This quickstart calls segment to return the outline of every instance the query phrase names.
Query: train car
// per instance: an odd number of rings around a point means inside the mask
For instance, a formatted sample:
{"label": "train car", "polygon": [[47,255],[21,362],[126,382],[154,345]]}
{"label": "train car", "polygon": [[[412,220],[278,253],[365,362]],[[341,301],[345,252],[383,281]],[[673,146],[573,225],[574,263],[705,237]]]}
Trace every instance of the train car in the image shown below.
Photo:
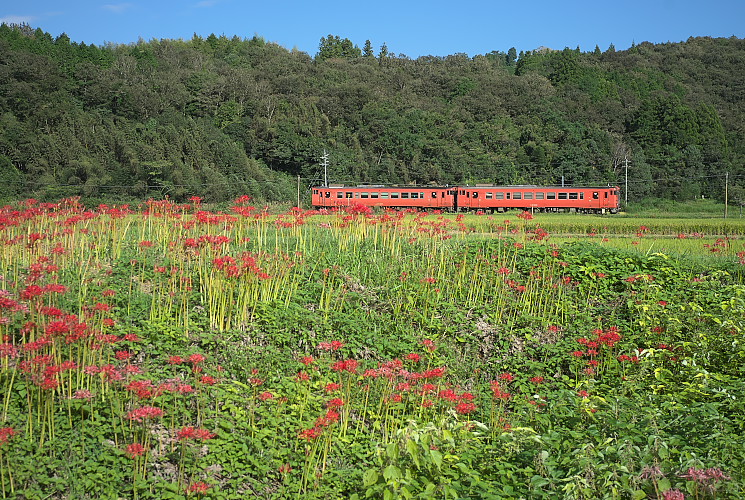
{"label": "train car", "polygon": [[458,186],[455,201],[457,210],[481,210],[493,212],[500,212],[513,209],[550,212],[571,211],[586,213],[616,213],[620,207],[619,187],[615,186],[574,187],[558,186],[539,186],[524,185],[520,186]]}
{"label": "train car", "polygon": [[406,209],[411,208],[423,210],[432,209],[452,210],[455,205],[455,187],[393,186],[372,185],[350,186],[337,186],[333,185],[326,187],[313,187],[311,192],[312,198],[312,207],[319,208],[345,207],[360,205],[374,207],[396,209]]}
{"label": "train car", "polygon": [[364,185],[358,186],[347,186],[333,185],[312,188],[312,204],[314,208],[324,208],[362,206],[396,209],[416,209],[420,210],[435,209],[454,211],[478,211],[501,212],[513,209],[548,212],[573,211],[584,213],[616,213],[620,207],[619,186],[578,187],[521,185],[517,186],[485,186],[487,185],[442,187]]}

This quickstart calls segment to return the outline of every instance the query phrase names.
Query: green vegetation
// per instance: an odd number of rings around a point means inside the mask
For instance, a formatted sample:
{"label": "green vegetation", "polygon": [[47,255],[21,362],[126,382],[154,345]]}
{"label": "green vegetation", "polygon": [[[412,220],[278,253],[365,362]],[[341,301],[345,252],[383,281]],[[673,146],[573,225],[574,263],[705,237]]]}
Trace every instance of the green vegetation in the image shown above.
{"label": "green vegetation", "polygon": [[1,26],[0,40],[0,200],[30,195],[47,201],[73,196],[107,202],[167,196],[182,203],[191,195],[224,202],[246,193],[265,202],[296,200],[297,175],[303,188],[320,181],[319,159],[324,149],[331,155],[329,178],[335,182],[415,183],[559,183],[611,183],[623,185],[628,161],[630,203],[651,198],[723,200],[727,172],[732,204],[745,202],[745,153],[743,80],[745,73],[745,40],[693,38],[684,43],[640,44],[626,51],[515,51],[411,59],[384,46],[378,51],[331,34],[321,38],[317,55],[290,51],[257,37],[249,39],[213,35],[185,40],[150,40],[127,45],[91,46],[25,26]]}
{"label": "green vegetation", "polygon": [[[241,197],[226,212],[207,211],[197,197],[188,205],[150,200],[139,211],[107,205],[88,210],[72,199],[43,205],[32,199],[0,210],[0,490],[6,498],[139,498],[144,499],[341,498],[569,498],[736,499],[745,488],[745,381],[745,251],[742,222],[726,239],[693,231],[721,228],[655,218],[653,230],[629,218],[497,216],[425,213],[306,212],[295,209],[273,216]],[[573,231],[584,220],[599,229],[561,240],[544,229],[550,222]],[[640,247],[667,240],[689,245],[666,253]],[[684,230],[685,238],[658,237]],[[639,241],[623,250],[615,242]]]}

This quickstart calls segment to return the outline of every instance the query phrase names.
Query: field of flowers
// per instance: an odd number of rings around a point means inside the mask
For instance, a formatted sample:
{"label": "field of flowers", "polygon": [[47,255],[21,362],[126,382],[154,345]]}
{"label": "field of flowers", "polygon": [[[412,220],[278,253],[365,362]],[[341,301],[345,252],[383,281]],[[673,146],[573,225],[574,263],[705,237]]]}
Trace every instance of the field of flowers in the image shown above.
{"label": "field of flowers", "polygon": [[49,205],[30,200],[0,209],[0,485],[3,498],[282,499],[415,498],[482,499],[557,498],[742,498],[745,487],[745,239],[745,223],[737,221],[677,221],[574,217],[386,212],[374,214],[360,206],[343,212],[288,211],[277,215],[254,207],[245,196],[224,212],[205,209],[196,197],[187,205],[152,200],[139,207],[83,207],[74,198]]}

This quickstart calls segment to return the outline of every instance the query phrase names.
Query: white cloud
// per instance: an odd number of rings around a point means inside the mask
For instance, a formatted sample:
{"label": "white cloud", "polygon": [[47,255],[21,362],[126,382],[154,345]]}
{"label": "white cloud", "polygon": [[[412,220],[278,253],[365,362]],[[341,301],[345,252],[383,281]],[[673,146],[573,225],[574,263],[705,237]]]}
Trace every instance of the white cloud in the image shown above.
{"label": "white cloud", "polygon": [[121,3],[119,4],[106,4],[102,6],[102,8],[116,14],[120,14],[133,7],[133,4],[129,3]]}
{"label": "white cloud", "polygon": [[8,15],[6,16],[0,17],[0,23],[4,23],[9,25],[12,24],[24,24],[22,23],[30,24],[37,18],[29,15],[23,16],[25,15]]}

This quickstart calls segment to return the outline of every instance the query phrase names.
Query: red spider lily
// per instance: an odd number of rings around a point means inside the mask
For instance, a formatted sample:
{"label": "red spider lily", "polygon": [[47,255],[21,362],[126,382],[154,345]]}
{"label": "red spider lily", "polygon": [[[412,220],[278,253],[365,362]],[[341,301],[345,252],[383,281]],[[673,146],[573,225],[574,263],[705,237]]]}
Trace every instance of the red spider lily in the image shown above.
{"label": "red spider lily", "polygon": [[310,376],[305,372],[300,370],[295,378],[295,380],[298,382],[302,381],[306,381],[310,380]]}
{"label": "red spider lily", "polygon": [[125,361],[129,359],[133,356],[133,353],[129,351],[121,350],[115,352],[115,357],[116,359],[121,361]]}
{"label": "red spider lily", "polygon": [[190,355],[187,360],[191,363],[195,365],[196,365],[205,361],[207,357],[202,354],[196,353],[191,355]]}
{"label": "red spider lily", "polygon": [[301,358],[300,362],[305,365],[308,366],[314,363],[315,360],[314,360],[313,356],[305,356]]}
{"label": "red spider lily", "polygon": [[463,415],[467,415],[475,411],[477,407],[474,403],[468,402],[459,402],[455,407],[456,412]]}
{"label": "red spider lily", "polygon": [[332,341],[330,342],[322,342],[318,344],[318,349],[328,351],[336,351],[340,349],[340,348],[344,346],[344,343],[340,341]]}
{"label": "red spider lily", "polygon": [[326,407],[330,409],[335,409],[344,406],[344,401],[340,398],[334,398],[327,402]]}
{"label": "red spider lily", "polygon": [[299,432],[298,437],[308,441],[312,441],[316,439],[321,435],[323,430],[321,427],[316,426],[309,429],[305,429]]}
{"label": "red spider lily", "polygon": [[178,365],[183,363],[185,361],[180,356],[176,355],[169,357],[168,363],[172,365]]}
{"label": "red spider lily", "polygon": [[536,384],[540,384],[544,382],[544,377],[538,376],[534,377],[533,376],[530,380],[531,382]]}
{"label": "red spider lily", "polygon": [[455,391],[451,389],[444,389],[438,393],[438,397],[445,400],[449,401],[454,402],[458,401],[459,398]]}
{"label": "red spider lily", "polygon": [[0,344],[0,358],[6,357],[9,358],[14,358],[19,356],[19,351],[15,345],[9,343]]}
{"label": "red spider lily", "polygon": [[511,397],[511,393],[503,391],[501,387],[500,382],[495,380],[490,383],[491,388],[494,399],[499,399],[506,400]]}
{"label": "red spider lily", "polygon": [[188,394],[193,392],[194,388],[189,384],[178,384],[175,391],[181,394]]}
{"label": "red spider lily", "polygon": [[439,378],[445,375],[446,369],[445,367],[439,367],[427,371],[422,374],[423,378],[428,379]]}
{"label": "red spider lily", "polygon": [[406,359],[414,362],[415,363],[419,363],[421,359],[421,357],[419,354],[415,353],[411,353],[406,356]]}
{"label": "red spider lily", "polygon": [[141,456],[145,454],[147,450],[142,444],[138,443],[132,443],[127,445],[125,451],[127,455],[132,459]]}
{"label": "red spider lily", "polygon": [[358,366],[358,361],[353,359],[347,359],[349,360],[338,361],[331,366],[331,369],[334,371],[341,372],[346,371],[350,373],[355,374]]}
{"label": "red spider lily", "polygon": [[395,403],[398,403],[402,401],[403,400],[403,396],[399,393],[393,393],[388,399],[388,401]]}
{"label": "red spider lily", "polygon": [[189,493],[194,493],[198,495],[203,495],[207,493],[211,486],[206,483],[200,481],[190,484],[186,491]]}
{"label": "red spider lily", "polygon": [[316,421],[316,427],[325,427],[329,426],[334,423],[338,422],[340,418],[340,414],[335,410],[330,408],[327,411],[325,415],[319,417]]}
{"label": "red spider lily", "polygon": [[200,379],[200,383],[201,383],[205,385],[213,385],[217,383],[217,379],[209,375],[203,375]]}
{"label": "red spider lily", "polygon": [[328,394],[329,393],[337,391],[341,388],[341,385],[337,383],[330,383],[325,386],[325,390]]}
{"label": "red spider lily", "polygon": [[282,464],[284,465],[279,466],[278,470],[281,474],[285,475],[291,472],[293,469],[289,463]]}
{"label": "red spider lily", "polygon": [[514,376],[511,374],[507,372],[500,374],[500,380],[504,381],[508,383],[514,380]]}
{"label": "red spider lily", "polygon": [[267,391],[262,393],[257,397],[262,401],[266,401],[274,398],[274,395],[270,392]]}
{"label": "red spider lily", "polygon": [[11,427],[0,428],[0,446],[6,444],[11,438],[18,433]]}
{"label": "red spider lily", "polygon": [[46,390],[53,390],[59,387],[59,381],[55,378],[44,377],[42,381],[38,384],[41,389]]}
{"label": "red spider lily", "polygon": [[145,406],[133,410],[128,413],[126,419],[141,422],[147,419],[152,419],[162,417],[164,413],[162,409],[155,407],[149,406]]}
{"label": "red spider lily", "polygon": [[422,385],[421,390],[423,394],[427,394],[436,391],[437,387],[436,385],[428,383],[426,383]]}
{"label": "red spider lily", "polygon": [[588,398],[589,396],[589,395],[588,391],[584,390],[580,390],[577,394],[578,396],[584,398]]}
{"label": "red spider lily", "polygon": [[71,398],[73,399],[88,400],[93,398],[94,397],[93,393],[89,390],[83,389],[77,389]]}
{"label": "red spider lily", "polygon": [[206,429],[200,428],[195,428],[191,426],[185,426],[177,432],[177,436],[176,436],[178,440],[196,440],[203,441],[214,438],[217,434],[212,433]]}

